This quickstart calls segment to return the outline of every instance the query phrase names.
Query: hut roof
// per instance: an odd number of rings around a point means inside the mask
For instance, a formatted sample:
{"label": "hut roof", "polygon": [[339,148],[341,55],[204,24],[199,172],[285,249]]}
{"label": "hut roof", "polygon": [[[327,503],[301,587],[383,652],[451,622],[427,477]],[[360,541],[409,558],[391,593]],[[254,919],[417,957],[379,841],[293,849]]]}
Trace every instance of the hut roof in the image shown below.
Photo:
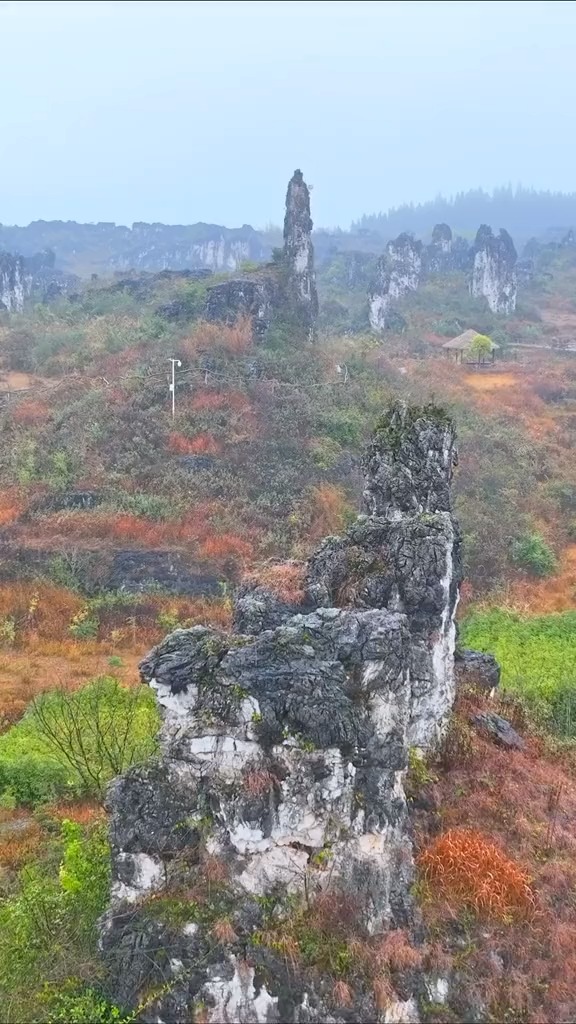
{"label": "hut roof", "polygon": [[[475,339],[480,332],[470,329],[464,332],[460,335],[444,343],[442,347],[445,349],[461,351],[466,351],[471,348]],[[491,340],[492,349],[498,349],[499,345]]]}

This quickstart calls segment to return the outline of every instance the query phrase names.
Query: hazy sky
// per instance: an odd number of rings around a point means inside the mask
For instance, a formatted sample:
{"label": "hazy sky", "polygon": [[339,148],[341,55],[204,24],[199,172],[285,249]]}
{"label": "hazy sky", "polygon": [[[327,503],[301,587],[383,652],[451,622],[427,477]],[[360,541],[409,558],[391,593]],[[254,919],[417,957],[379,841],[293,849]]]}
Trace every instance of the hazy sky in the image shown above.
{"label": "hazy sky", "polygon": [[489,187],[508,182],[570,190],[576,189],[576,144],[574,139],[576,3],[556,0],[383,2],[243,2],[76,1],[0,2],[0,223],[26,223],[32,219],[192,222],[199,220],[237,225],[281,220],[286,181],[298,165],[312,185],[315,224],[348,226],[351,218],[408,200],[421,200],[479,185]]}

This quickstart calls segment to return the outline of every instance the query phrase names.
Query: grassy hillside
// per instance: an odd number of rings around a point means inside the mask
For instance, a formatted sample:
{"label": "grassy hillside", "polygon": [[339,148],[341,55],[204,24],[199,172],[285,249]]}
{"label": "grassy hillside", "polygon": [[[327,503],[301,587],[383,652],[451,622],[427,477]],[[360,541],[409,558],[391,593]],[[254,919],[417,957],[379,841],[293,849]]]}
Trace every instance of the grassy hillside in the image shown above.
{"label": "grassy hillside", "polygon": [[[254,345],[248,323],[223,328],[202,322],[205,284],[172,274],[91,282],[71,300],[0,320],[0,1017],[6,1020],[119,1021],[122,1013],[107,1004],[95,940],[95,921],[105,905],[108,865],[99,801],[109,776],[154,749],[155,712],[135,687],[138,661],[169,629],[203,621],[227,627],[234,583],[264,560],[304,557],[324,535],[340,531],[355,513],[361,497],[360,456],[375,421],[391,397],[444,403],[457,421],[461,449],[454,494],[465,540],[466,578],[461,601],[463,642],[496,652],[503,665],[504,715],[514,713],[530,737],[528,752],[501,756],[470,734],[468,696],[455,717],[447,750],[419,781],[432,789],[441,827],[475,826],[530,874],[542,912],[529,943],[515,915],[488,922],[469,895],[427,888],[425,871],[418,890],[439,958],[476,982],[493,1020],[563,1019],[567,996],[550,962],[539,966],[539,951],[549,943],[563,958],[574,935],[568,920],[554,920],[555,901],[573,901],[573,878],[566,864],[573,810],[576,575],[576,358],[562,347],[576,332],[576,266],[570,253],[558,253],[524,294],[518,315],[502,322],[470,299],[457,275],[428,286],[402,305],[407,330],[377,340],[364,332],[364,282],[350,292],[341,266],[322,277],[322,334],[315,347],[295,347],[286,324],[276,323],[263,345]],[[501,346],[502,362],[492,372],[456,366],[441,352],[444,339],[469,327],[493,334]],[[514,825],[516,781],[522,770],[531,771],[531,805],[520,825]],[[496,949],[517,963],[515,986],[495,976],[488,957]],[[562,787],[562,828],[553,825],[545,793]],[[102,760],[97,724],[117,737],[112,758]],[[46,920],[58,920],[59,946],[46,961]],[[69,724],[82,719],[88,739],[80,753],[70,741]],[[171,356],[180,359],[173,419],[168,383]],[[431,845],[439,821],[422,822],[421,851]],[[452,921],[456,921],[468,945],[456,949]],[[481,778],[481,796],[468,799],[464,822],[461,796],[474,793]],[[443,1019],[431,1002],[428,1019]]]}

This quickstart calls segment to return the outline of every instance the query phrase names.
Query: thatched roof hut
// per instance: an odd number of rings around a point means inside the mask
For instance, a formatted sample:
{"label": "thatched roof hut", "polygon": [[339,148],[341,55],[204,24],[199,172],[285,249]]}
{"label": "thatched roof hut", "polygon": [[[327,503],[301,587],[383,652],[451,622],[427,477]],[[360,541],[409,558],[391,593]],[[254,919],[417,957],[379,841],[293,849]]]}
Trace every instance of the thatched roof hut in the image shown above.
{"label": "thatched roof hut", "polygon": [[[460,361],[464,360],[464,356],[474,348],[474,342],[480,332],[472,329],[468,329],[460,335],[444,343],[442,347],[445,351],[456,353],[456,360],[460,355]],[[494,360],[495,352],[500,346],[489,338],[491,345],[491,359]],[[481,356],[478,361],[483,361]]]}

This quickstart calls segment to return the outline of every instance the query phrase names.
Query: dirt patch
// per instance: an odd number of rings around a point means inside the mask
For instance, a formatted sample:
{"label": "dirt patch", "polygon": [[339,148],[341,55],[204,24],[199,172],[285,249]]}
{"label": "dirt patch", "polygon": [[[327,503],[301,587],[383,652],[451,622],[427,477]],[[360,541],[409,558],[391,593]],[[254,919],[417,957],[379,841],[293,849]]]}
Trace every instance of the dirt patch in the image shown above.
{"label": "dirt patch", "polygon": [[519,377],[511,372],[477,372],[475,373],[467,373],[464,378],[465,383],[475,391],[484,392],[495,391],[504,388],[509,388],[516,387],[519,382]]}
{"label": "dirt patch", "polygon": [[27,390],[33,387],[37,382],[35,378],[29,374],[15,371],[10,371],[0,374],[0,391],[14,391]]}

